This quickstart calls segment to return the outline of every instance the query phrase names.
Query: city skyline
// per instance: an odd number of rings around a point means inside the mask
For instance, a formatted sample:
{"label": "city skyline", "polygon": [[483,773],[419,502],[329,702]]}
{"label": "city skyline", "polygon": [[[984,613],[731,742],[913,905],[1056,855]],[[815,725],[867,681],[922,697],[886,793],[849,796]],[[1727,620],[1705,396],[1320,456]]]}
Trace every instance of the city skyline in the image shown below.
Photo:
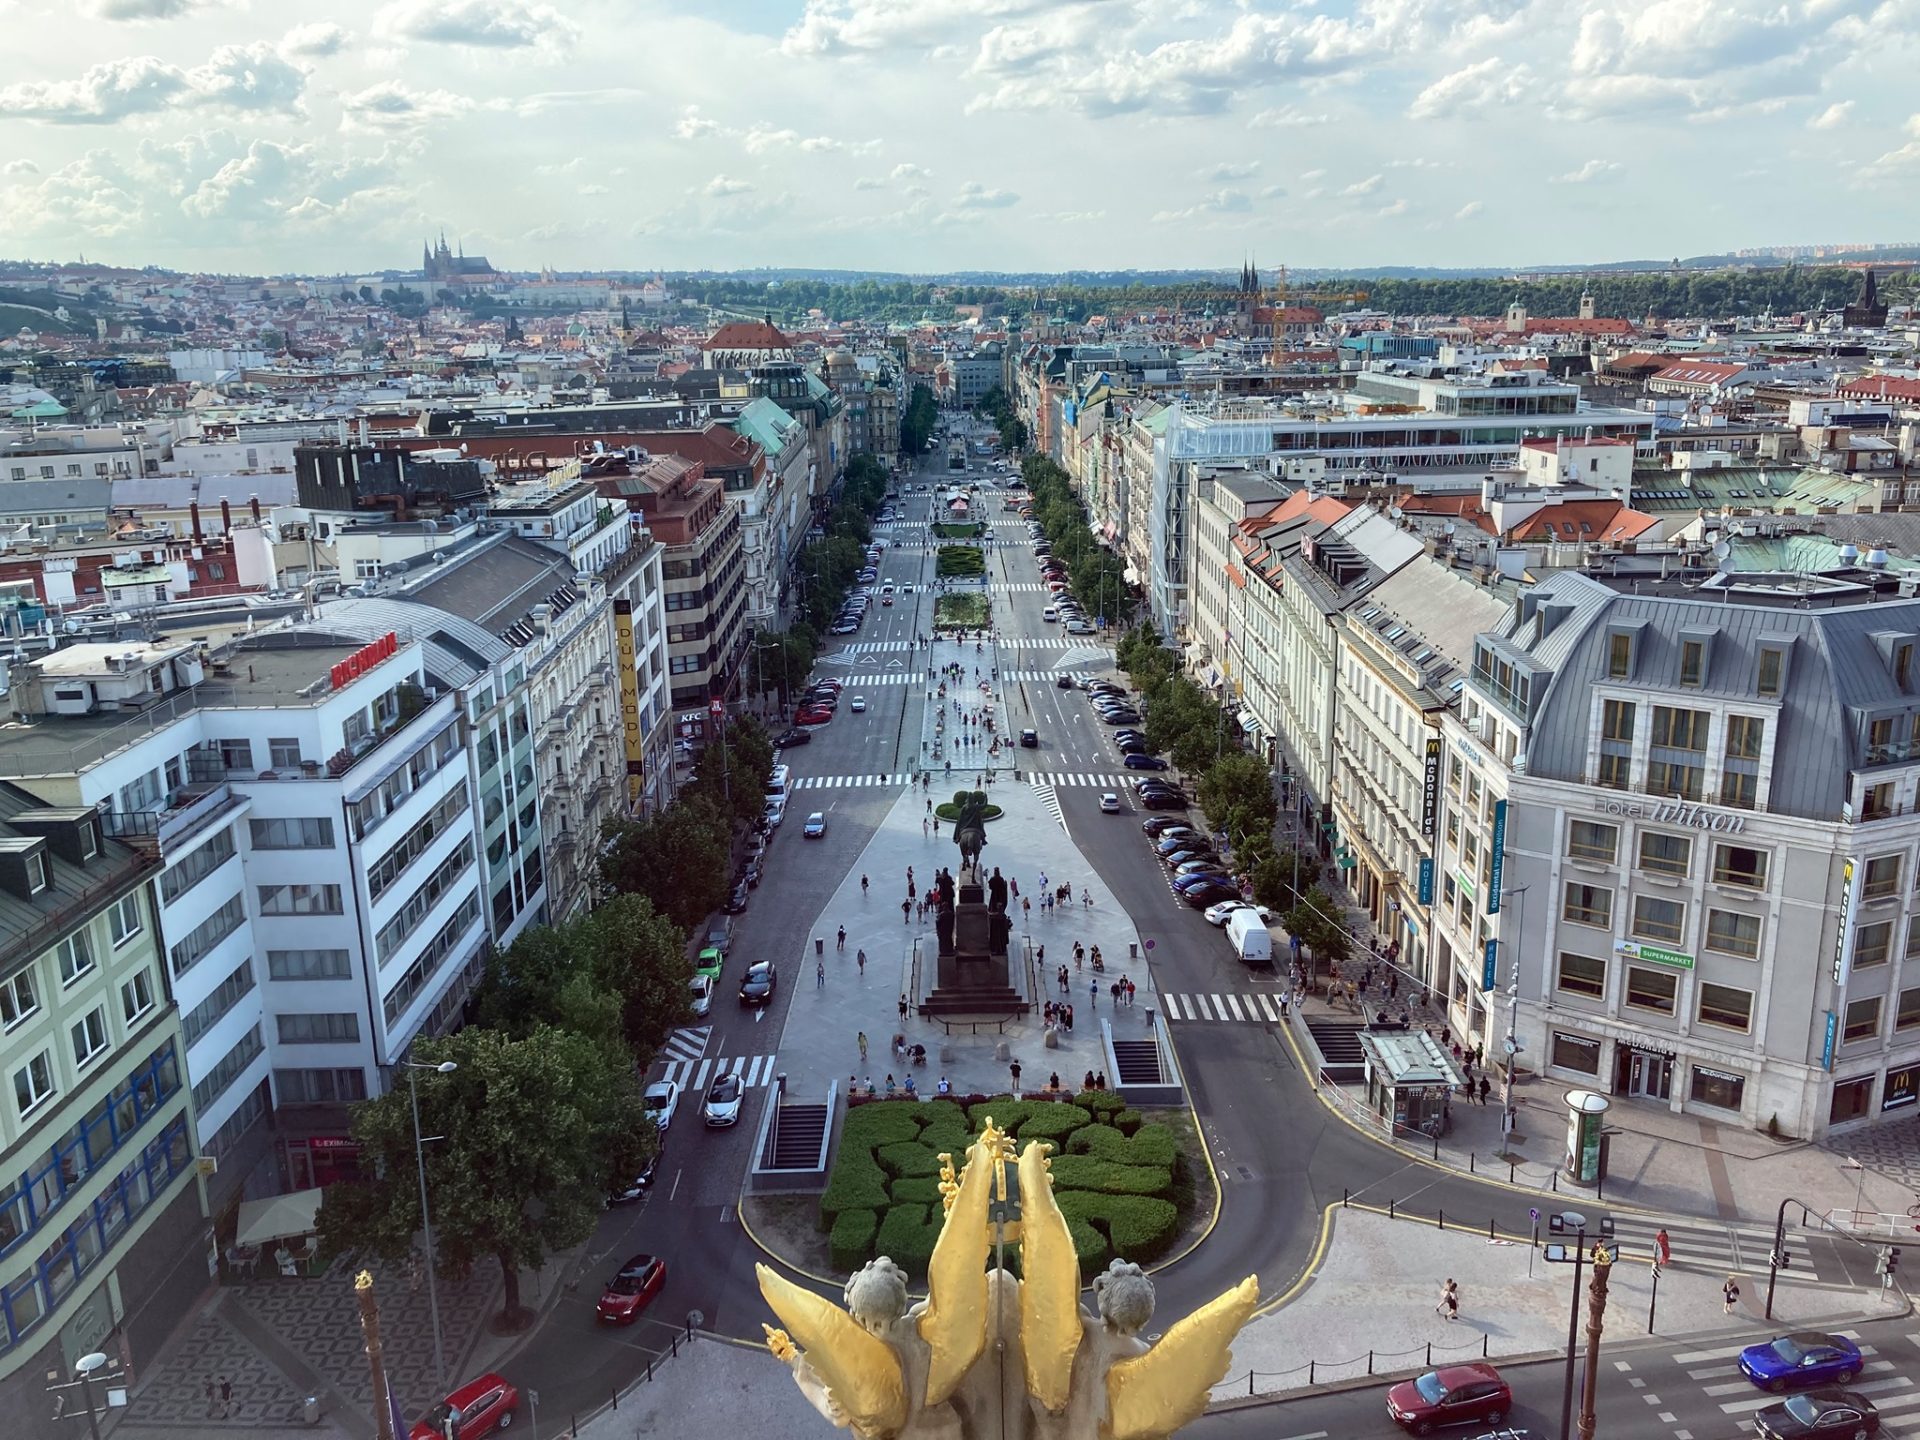
{"label": "city skyline", "polygon": [[269,273],[367,271],[408,266],[423,236],[440,232],[508,269],[845,268],[897,271],[1187,268],[1245,252],[1306,267],[1576,265],[1777,245],[1833,234],[1911,235],[1920,216],[1920,116],[1898,79],[1913,63],[1915,0],[1803,0],[1787,5],[1630,0],[1551,7],[1514,0],[1378,0],[1296,7],[1195,0],[1171,13],[1131,1],[745,0],[710,20],[647,5],[554,7],[522,0],[350,0],[293,27],[269,9],[205,0],[88,0],[82,25],[44,0],[11,0],[0,19],[42,62],[35,77],[0,87],[0,251],[21,257]]}

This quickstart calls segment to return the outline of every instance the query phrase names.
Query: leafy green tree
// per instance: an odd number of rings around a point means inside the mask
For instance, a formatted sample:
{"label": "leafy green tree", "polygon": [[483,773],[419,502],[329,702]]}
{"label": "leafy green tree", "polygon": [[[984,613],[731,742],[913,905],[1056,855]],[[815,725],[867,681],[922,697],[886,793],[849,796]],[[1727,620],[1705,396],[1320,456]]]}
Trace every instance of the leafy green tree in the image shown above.
{"label": "leafy green tree", "polygon": [[1324,889],[1316,886],[1306,892],[1295,906],[1284,913],[1283,924],[1289,933],[1298,937],[1310,950],[1313,974],[1318,974],[1327,965],[1346,962],[1351,952],[1351,938],[1345,926],[1339,921],[1340,907]]}
{"label": "leafy green tree", "polygon": [[[656,910],[689,932],[723,903],[730,884],[731,833],[728,817],[704,795],[684,796],[646,820],[616,822],[608,827],[608,842],[602,862],[603,881],[615,892],[644,895]],[[762,787],[757,777],[751,786],[757,798]]]}
{"label": "leafy green tree", "polygon": [[1290,847],[1257,860],[1252,869],[1255,896],[1259,903],[1281,912],[1293,910],[1318,883],[1322,870],[1320,858],[1310,850]]}
{"label": "leafy green tree", "polygon": [[805,621],[782,632],[759,631],[754,635],[751,674],[760,694],[776,693],[783,708],[810,675],[818,653],[818,633]]}
{"label": "leafy green tree", "polygon": [[[483,1259],[500,1264],[504,1285],[501,1329],[524,1329],[533,1316],[520,1302],[519,1273],[592,1236],[610,1184],[638,1173],[659,1142],[640,1102],[638,1076],[631,1062],[589,1036],[539,1026],[521,1040],[484,1026],[471,1026],[446,1039],[421,1038],[410,1055],[421,1064],[455,1063],[455,1072],[417,1074],[421,1130],[440,1138],[423,1149],[439,1274],[460,1277]],[[324,1245],[401,1266],[411,1254],[422,1222],[408,1085],[403,1080],[384,1096],[355,1106],[351,1130],[361,1147],[362,1178],[328,1187],[316,1222]]]}
{"label": "leafy green tree", "polygon": [[1277,815],[1277,805],[1267,764],[1256,755],[1232,750],[1207,767],[1195,794],[1211,825],[1228,833],[1236,847],[1242,846],[1249,836],[1270,833]]}
{"label": "leafy green tree", "polygon": [[562,925],[529,927],[507,950],[492,956],[475,1000],[479,1022],[521,1039],[542,1025],[595,1036],[618,1048],[641,1069],[648,1065],[675,1027],[688,1021],[692,963],[686,952],[686,932],[656,910],[642,894],[624,894]]}

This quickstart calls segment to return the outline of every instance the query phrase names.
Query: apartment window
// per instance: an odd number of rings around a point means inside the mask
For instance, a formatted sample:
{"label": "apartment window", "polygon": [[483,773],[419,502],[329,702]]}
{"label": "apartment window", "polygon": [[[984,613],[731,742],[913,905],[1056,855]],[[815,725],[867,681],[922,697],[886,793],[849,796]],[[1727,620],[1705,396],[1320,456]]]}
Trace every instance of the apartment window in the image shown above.
{"label": "apartment window", "polygon": [[1556,986],[1562,992],[1589,998],[1602,998],[1605,990],[1606,962],[1601,959],[1564,952],[1560,954]]}
{"label": "apartment window", "polygon": [[170,962],[176,979],[182,976],[246,921],[246,915],[243,897],[234,894],[204,921],[171,947]]}
{"label": "apartment window", "polygon": [[1633,905],[1632,932],[1636,937],[1654,941],[1663,945],[1678,945],[1684,937],[1686,908],[1684,903],[1651,896],[1636,896]]}
{"label": "apartment window", "polygon": [[70,1032],[76,1069],[83,1068],[108,1048],[110,1043],[108,1023],[104,1007],[96,1007],[71,1026]]}
{"label": "apartment window", "polygon": [[1567,854],[1570,858],[1608,864],[1614,863],[1617,855],[1618,829],[1613,826],[1592,821],[1574,820],[1569,826]]}
{"label": "apartment window", "polygon": [[83,929],[72,933],[56,946],[57,967],[63,987],[69,985],[93,969],[95,963],[88,932]]}
{"label": "apartment window", "polygon": [[1725,756],[1731,760],[1760,760],[1766,721],[1757,717],[1738,715],[1729,715],[1727,722]]}
{"label": "apartment window", "polygon": [[1904,989],[1899,993],[1894,1026],[1896,1032],[1920,1027],[1920,987]]}
{"label": "apartment window", "polygon": [[1885,921],[1860,925],[1855,934],[1852,964],[1855,969],[1869,968],[1887,963],[1890,957],[1893,922]]}
{"label": "apartment window", "polygon": [[282,769],[298,768],[302,762],[301,742],[296,738],[269,738],[267,742],[269,747],[271,767],[277,770]]}
{"label": "apartment window", "polygon": [[1620,753],[1604,752],[1600,755],[1595,784],[1605,788],[1624,790],[1630,787],[1631,767],[1631,755]]}
{"label": "apartment window", "polygon": [[242,959],[240,964],[204,999],[182,1017],[182,1028],[186,1043],[192,1045],[209,1031],[247,995],[255,989],[256,982],[251,956]]}
{"label": "apartment window", "polygon": [[49,880],[45,855],[37,850],[25,856],[29,896],[37,894],[48,887]]}
{"label": "apartment window", "polygon": [[1873,1038],[1878,1033],[1882,1004],[1882,996],[1870,996],[1850,1001],[1845,1008],[1842,1031],[1842,1042],[1851,1042]]}
{"label": "apartment window", "polygon": [[1590,1075],[1598,1075],[1600,1068],[1601,1044],[1597,1041],[1586,1037],[1564,1032],[1553,1032],[1551,1043],[1549,1062],[1553,1067]]}
{"label": "apartment window", "polygon": [[39,1011],[39,1003],[34,984],[31,968],[20,970],[0,983],[0,1021],[7,1030]]}
{"label": "apartment window", "polygon": [[258,887],[260,910],[263,915],[342,914],[341,886],[329,884],[315,885],[288,884]]}
{"label": "apartment window", "polygon": [[1763,696],[1777,696],[1781,693],[1784,673],[1784,651],[1767,646],[1760,651],[1756,679],[1756,692]]}
{"label": "apartment window", "polygon": [[48,1052],[42,1051],[15,1072],[13,1077],[18,1113],[23,1117],[34,1110],[54,1093],[54,1083]]}
{"label": "apartment window", "polygon": [[1892,897],[1899,892],[1902,870],[1902,857],[1895,853],[1868,858],[1862,880],[1861,898],[1868,901]]}
{"label": "apartment window", "polygon": [[267,956],[270,979],[280,981],[327,980],[351,977],[350,953],[344,949],[298,949],[294,950],[267,950]]}
{"label": "apartment window", "polygon": [[192,1086],[193,1104],[197,1111],[204,1113],[265,1049],[257,1022],[222,1059],[215,1064],[206,1076]]}
{"label": "apartment window", "polygon": [[1659,705],[1653,706],[1652,745],[1660,747],[1705,753],[1710,717],[1709,712]]}
{"label": "apartment window", "polygon": [[1920,913],[1909,918],[1906,931],[1903,958],[1910,961],[1920,957]]}
{"label": "apartment window", "polygon": [[273,1073],[275,1094],[280,1105],[311,1104],[333,1104],[364,1100],[367,1096],[364,1071],[359,1068],[314,1068],[310,1069],[276,1069]]}
{"label": "apartment window", "polygon": [[1626,978],[1626,1005],[1670,1016],[1675,1014],[1678,984],[1677,972],[1634,966],[1628,966]]}
{"label": "apartment window", "polygon": [[109,916],[113,947],[117,949],[142,932],[143,924],[138,892],[123,897],[110,909]]}
{"label": "apartment window", "polygon": [[1903,690],[1909,688],[1912,671],[1913,647],[1911,643],[1901,643],[1894,648],[1894,677],[1898,686]]}
{"label": "apartment window", "polygon": [[1684,877],[1690,868],[1691,838],[1678,835],[1648,831],[1641,834],[1639,841],[1639,868],[1646,871]]}
{"label": "apartment window", "polygon": [[1702,799],[1704,792],[1704,770],[1700,766],[1683,762],[1656,759],[1649,762],[1647,783],[1648,791],[1658,796],[1696,802]]}
{"label": "apartment window", "polygon": [[1617,700],[1606,700],[1603,706],[1602,738],[1610,741],[1631,742],[1634,736],[1636,709],[1635,703]]}
{"label": "apartment window", "polygon": [[1895,813],[1894,787],[1891,781],[1865,787],[1863,794],[1862,819],[1869,820],[1884,818]]}
{"label": "apartment window", "polygon": [[470,802],[468,792],[464,786],[450,792],[424,816],[384,855],[368,870],[368,891],[370,898],[377,900],[454,822],[467,813]]}
{"label": "apartment window", "polygon": [[1624,679],[1630,677],[1632,656],[1632,638],[1629,634],[1615,633],[1609,637],[1608,664],[1608,676],[1614,679]]}
{"label": "apartment window", "polygon": [[1703,982],[1700,986],[1697,1014],[1698,1022],[1746,1032],[1750,1029],[1753,998],[1752,992],[1725,985]]}
{"label": "apartment window", "polygon": [[163,897],[170,905],[231,859],[236,852],[231,826],[221,831],[164,872],[160,883]]}
{"label": "apartment window", "polygon": [[1769,852],[1742,845],[1716,844],[1713,851],[1712,879],[1715,883],[1764,891],[1767,884]]}
{"label": "apartment window", "polygon": [[253,819],[250,823],[252,847],[259,850],[314,849],[332,849],[335,843],[332,819],[324,817],[293,817],[270,819]]}
{"label": "apartment window", "polygon": [[1563,919],[1569,922],[1610,929],[1612,890],[1603,887],[1570,881],[1564,889]]}
{"label": "apartment window", "polygon": [[421,882],[419,888],[410,895],[376,937],[377,954],[381,963],[390,960],[406,939],[418,926],[434,906],[475,861],[475,848],[471,838],[466,838]]}
{"label": "apartment window", "polygon": [[229,738],[216,741],[221,764],[228,771],[246,772],[252,770],[252,752],[251,741],[244,739]]}
{"label": "apartment window", "polygon": [[1698,687],[1703,682],[1705,662],[1705,647],[1703,641],[1687,640],[1682,642],[1679,684],[1684,687]]}
{"label": "apartment window", "polygon": [[277,1016],[278,1040],[284,1044],[354,1043],[359,1039],[358,1015],[350,1012],[336,1013],[290,1013]]}
{"label": "apartment window", "polygon": [[1710,950],[1734,955],[1747,959],[1757,958],[1760,946],[1762,922],[1759,916],[1708,908],[1705,947]]}
{"label": "apartment window", "polygon": [[123,1017],[130,1026],[152,1009],[155,1003],[151,970],[143,968],[123,983],[120,988],[123,1007]]}

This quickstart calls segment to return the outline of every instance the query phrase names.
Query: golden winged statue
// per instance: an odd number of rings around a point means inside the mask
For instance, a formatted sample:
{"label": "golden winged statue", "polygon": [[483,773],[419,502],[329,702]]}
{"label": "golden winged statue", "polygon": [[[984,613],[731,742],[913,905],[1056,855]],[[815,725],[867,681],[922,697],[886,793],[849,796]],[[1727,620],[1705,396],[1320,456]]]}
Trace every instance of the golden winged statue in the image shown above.
{"label": "golden winged statue", "polygon": [[[1152,1347],[1139,1337],[1153,1314],[1153,1286],[1138,1266],[1117,1260],[1093,1282],[1095,1314],[1081,1309],[1079,1265],[1068,1224],[1053,1196],[1047,1142],[1031,1141],[1016,1156],[1012,1139],[988,1121],[956,1180],[951,1157],[942,1155],[946,1217],[928,1266],[928,1299],[910,1307],[904,1273],[886,1256],[871,1263],[847,1281],[844,1309],[758,1265],[761,1292],[786,1329],[766,1328],[770,1348],[821,1415],[864,1440],[1159,1440],[1203,1413],[1209,1391],[1230,1368],[1230,1344],[1258,1304],[1258,1284],[1252,1276],[1175,1325]],[[988,1262],[996,1248],[1019,1244],[1023,1280]],[[992,1343],[1020,1356],[1018,1367],[979,1363]],[[1006,1219],[1009,1168],[1017,1174],[1018,1221]]]}

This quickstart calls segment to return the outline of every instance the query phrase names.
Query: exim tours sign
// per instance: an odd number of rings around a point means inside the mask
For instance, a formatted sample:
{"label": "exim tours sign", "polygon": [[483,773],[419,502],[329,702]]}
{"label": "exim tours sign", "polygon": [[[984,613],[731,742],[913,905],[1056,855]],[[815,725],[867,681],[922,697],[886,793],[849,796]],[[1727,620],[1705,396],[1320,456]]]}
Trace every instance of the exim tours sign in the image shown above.
{"label": "exim tours sign", "polygon": [[1721,833],[1740,833],[1744,828],[1745,816],[1741,813],[1680,801],[1667,801],[1623,797],[1596,800],[1594,807],[1597,812],[1613,817],[1686,827]]}

